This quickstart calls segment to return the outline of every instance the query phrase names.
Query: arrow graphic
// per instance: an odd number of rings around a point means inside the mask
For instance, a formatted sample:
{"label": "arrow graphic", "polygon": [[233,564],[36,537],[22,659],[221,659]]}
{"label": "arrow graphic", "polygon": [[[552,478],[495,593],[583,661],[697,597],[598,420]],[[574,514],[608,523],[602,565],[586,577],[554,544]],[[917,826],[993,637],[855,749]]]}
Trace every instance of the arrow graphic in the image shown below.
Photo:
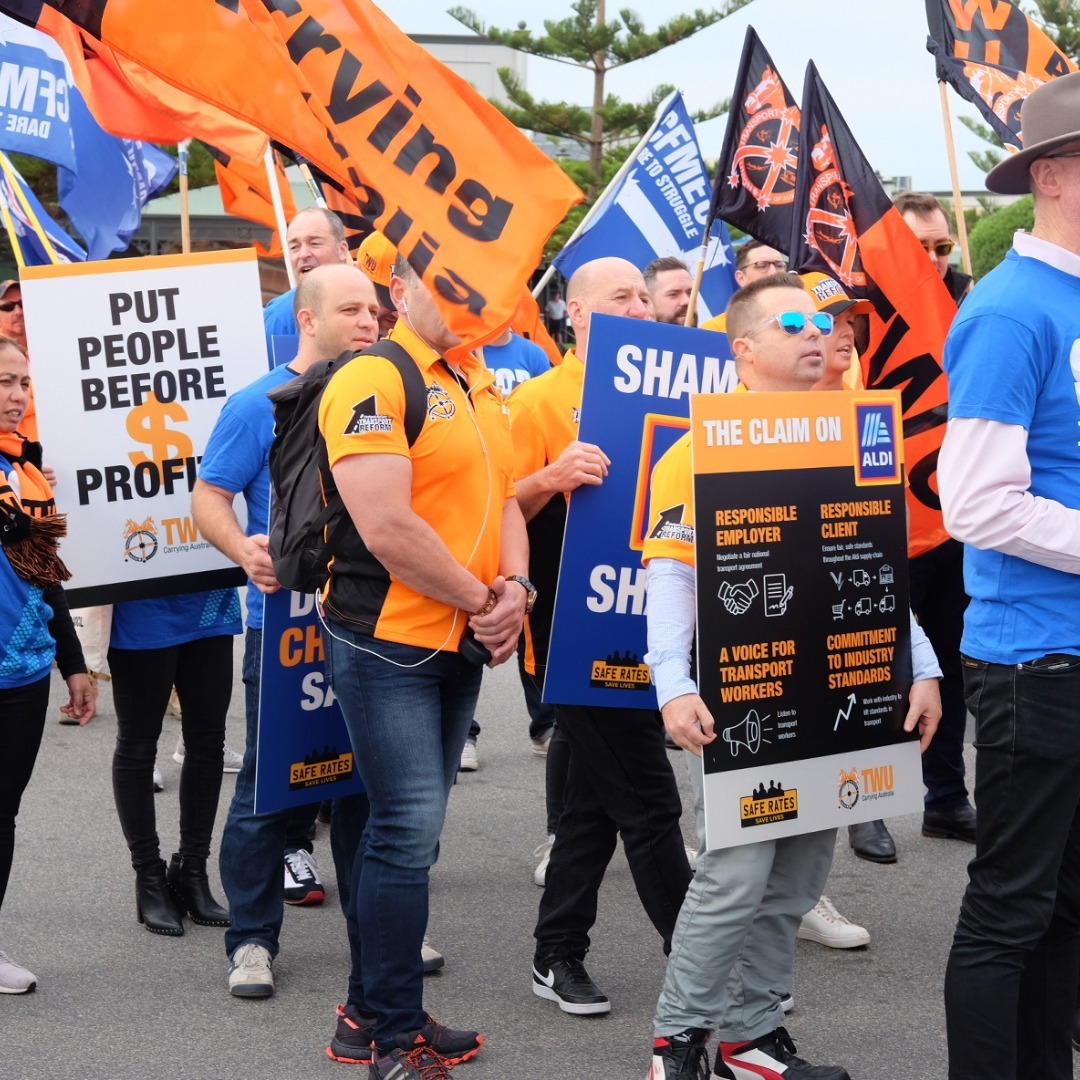
{"label": "arrow graphic", "polygon": [[849,694],[847,709],[838,709],[837,717],[834,726],[834,732],[837,731],[841,718],[847,721],[856,702],[856,696],[853,692]]}

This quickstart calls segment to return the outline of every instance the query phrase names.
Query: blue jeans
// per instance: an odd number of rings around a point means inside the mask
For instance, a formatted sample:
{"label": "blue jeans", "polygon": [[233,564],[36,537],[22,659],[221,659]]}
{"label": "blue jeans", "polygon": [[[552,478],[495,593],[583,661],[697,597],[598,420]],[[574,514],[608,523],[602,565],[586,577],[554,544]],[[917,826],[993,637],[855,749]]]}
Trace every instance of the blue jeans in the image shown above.
{"label": "blue jeans", "polygon": [[[286,809],[257,815],[254,810],[256,778],[259,689],[261,674],[262,629],[247,628],[242,673],[245,689],[246,741],[243,763],[225,824],[220,851],[220,874],[230,911],[230,925],[225,934],[225,949],[230,958],[238,947],[248,942],[264,946],[273,957],[278,954],[283,912],[283,856],[291,822],[296,816],[296,809]],[[333,852],[355,850],[367,804],[361,795],[334,800],[331,842]]]}
{"label": "blue jeans", "polygon": [[992,664],[962,657],[967,704],[976,719],[976,849],[946,971],[945,998],[950,1080],[979,1080],[991,1076],[1005,1080],[1071,1080],[1073,1069],[1070,1031],[1080,954],[1080,733],[1076,703],[1080,696],[1080,656],[1054,655],[1015,665]]}
{"label": "blue jeans", "polygon": [[368,794],[370,812],[353,868],[351,897],[346,912],[352,960],[348,1000],[364,1014],[378,1017],[374,1040],[381,1053],[395,1046],[395,1036],[424,1026],[422,943],[427,924],[429,870],[436,860],[448,799],[479,693],[482,670],[449,651],[430,656],[430,650],[382,641],[350,631],[335,623],[327,641],[327,668],[349,732],[359,772]]}

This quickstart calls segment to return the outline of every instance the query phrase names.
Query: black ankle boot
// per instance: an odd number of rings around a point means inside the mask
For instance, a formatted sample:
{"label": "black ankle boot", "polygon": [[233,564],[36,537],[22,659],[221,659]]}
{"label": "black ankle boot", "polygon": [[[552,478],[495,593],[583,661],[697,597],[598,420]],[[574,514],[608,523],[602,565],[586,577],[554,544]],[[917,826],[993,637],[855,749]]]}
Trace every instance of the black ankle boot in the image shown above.
{"label": "black ankle boot", "polygon": [[229,912],[214,899],[210,891],[205,858],[185,857],[174,853],[167,872],[167,881],[182,911],[188,912],[193,922],[199,925],[219,927],[226,927],[230,925]]}
{"label": "black ankle boot", "polygon": [[136,872],[136,889],[137,919],[152,933],[174,936],[183,935],[182,916],[172,892],[166,881],[165,863],[159,860]]}

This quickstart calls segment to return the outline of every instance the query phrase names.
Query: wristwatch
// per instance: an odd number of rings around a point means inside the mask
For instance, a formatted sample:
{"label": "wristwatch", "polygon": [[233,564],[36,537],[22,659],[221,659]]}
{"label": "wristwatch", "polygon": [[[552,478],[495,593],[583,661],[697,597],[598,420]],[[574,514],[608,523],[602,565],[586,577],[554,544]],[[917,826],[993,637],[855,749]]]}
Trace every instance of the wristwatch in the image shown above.
{"label": "wristwatch", "polygon": [[508,581],[514,581],[518,583],[526,590],[527,596],[525,611],[526,616],[532,613],[537,597],[537,589],[528,579],[520,575],[514,575],[507,578]]}

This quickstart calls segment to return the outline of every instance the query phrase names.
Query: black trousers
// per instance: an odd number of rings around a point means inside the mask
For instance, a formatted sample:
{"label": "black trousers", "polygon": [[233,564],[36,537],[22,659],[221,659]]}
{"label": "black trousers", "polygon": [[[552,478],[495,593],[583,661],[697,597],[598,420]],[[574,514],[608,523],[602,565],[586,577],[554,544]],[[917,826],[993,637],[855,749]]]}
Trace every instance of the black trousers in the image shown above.
{"label": "black trousers", "polygon": [[186,752],[180,780],[180,855],[207,859],[222,779],[223,751],[227,711],[232,691],[233,663],[233,636],[219,635],[165,648],[140,650],[109,648],[109,662],[118,728],[112,771],[114,796],[121,827],[131,853],[132,865],[138,871],[160,859],[154,801],[152,774],[162,723],[172,688],[175,684],[182,711],[182,729]]}
{"label": "black trousers", "polygon": [[1067,656],[1011,666],[963,659],[968,703],[976,720],[976,759],[977,842],[946,971],[945,998],[950,1080],[1072,1080],[1073,1066],[1070,1032],[1080,955],[1080,733],[1076,704],[1080,696],[1080,656]]}
{"label": "black trousers", "polygon": [[620,834],[639,898],[668,951],[680,907],[692,876],[680,830],[681,800],[664,745],[662,723],[656,711],[556,705],[557,728],[571,747],[564,806],[557,828],[535,932],[537,959],[584,956],[590,944],[589,933],[595,921],[600,885]]}
{"label": "black trousers", "polygon": [[23,793],[29,783],[42,738],[49,699],[50,677],[46,677],[24,686],[0,690],[0,908],[3,902],[10,875],[13,859],[15,824]]}
{"label": "black trousers", "polygon": [[911,607],[933,646],[943,673],[940,688],[943,712],[935,737],[922,757],[923,780],[926,787],[925,805],[930,810],[949,810],[968,800],[963,751],[967,715],[960,659],[960,645],[968,598],[964,590],[963,573],[963,545],[951,539],[909,562],[910,598]]}

